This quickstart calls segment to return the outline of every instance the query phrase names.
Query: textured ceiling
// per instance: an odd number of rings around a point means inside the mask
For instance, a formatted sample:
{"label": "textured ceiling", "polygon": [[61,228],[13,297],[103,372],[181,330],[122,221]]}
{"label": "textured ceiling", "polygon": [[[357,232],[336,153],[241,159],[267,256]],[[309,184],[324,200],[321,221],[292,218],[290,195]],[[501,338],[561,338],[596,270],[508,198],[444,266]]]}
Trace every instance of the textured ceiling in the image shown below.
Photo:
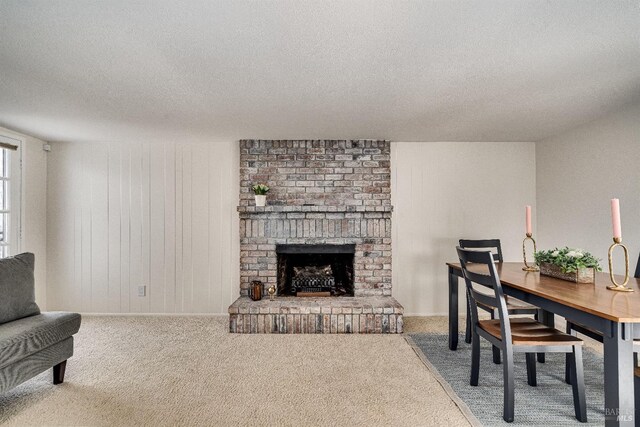
{"label": "textured ceiling", "polygon": [[97,141],[189,140],[220,141],[247,138],[291,139],[298,138],[369,138],[411,141],[535,141],[578,125],[640,99],[640,8],[637,1],[492,1],[278,1],[155,1],[1,0],[0,5],[0,125],[50,140]]}

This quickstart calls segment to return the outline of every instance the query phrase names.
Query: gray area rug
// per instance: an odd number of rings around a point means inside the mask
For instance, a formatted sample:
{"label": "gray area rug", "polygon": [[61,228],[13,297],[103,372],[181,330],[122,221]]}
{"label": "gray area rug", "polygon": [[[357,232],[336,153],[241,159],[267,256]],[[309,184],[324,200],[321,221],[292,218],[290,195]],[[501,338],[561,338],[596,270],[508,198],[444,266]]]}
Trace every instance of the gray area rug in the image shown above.
{"label": "gray area rug", "polygon": [[585,378],[588,424],[582,424],[575,419],[571,386],[564,382],[564,354],[546,354],[546,363],[537,365],[537,387],[532,387],[527,384],[525,358],[525,354],[515,354],[515,419],[513,423],[507,423],[502,419],[503,401],[503,380],[502,365],[497,365],[492,362],[491,346],[485,340],[481,340],[481,360],[479,384],[476,388],[469,385],[471,359],[471,345],[464,342],[464,336],[459,336],[458,351],[450,351],[448,347],[448,336],[444,334],[409,334],[406,339],[427,366],[441,381],[443,386],[472,421],[485,426],[505,425],[526,426],[547,426],[604,425],[603,365],[601,356],[586,348],[583,355]]}

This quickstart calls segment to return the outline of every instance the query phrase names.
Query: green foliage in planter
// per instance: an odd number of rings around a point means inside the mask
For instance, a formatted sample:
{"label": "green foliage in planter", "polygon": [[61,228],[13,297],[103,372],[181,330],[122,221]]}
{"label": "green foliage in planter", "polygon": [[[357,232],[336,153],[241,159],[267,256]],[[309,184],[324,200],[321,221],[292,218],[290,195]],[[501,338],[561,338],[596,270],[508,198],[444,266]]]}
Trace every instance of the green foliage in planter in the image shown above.
{"label": "green foliage in planter", "polygon": [[255,195],[266,195],[270,189],[266,184],[261,184],[259,183],[252,186],[252,190],[254,191]]}
{"label": "green foliage in planter", "polygon": [[574,249],[567,247],[560,249],[556,248],[552,250],[543,251],[539,251],[534,254],[535,261],[539,265],[542,263],[547,263],[559,266],[564,273],[572,273],[581,268],[595,268],[597,272],[602,270],[599,264],[599,259],[596,258],[591,254],[580,249]]}

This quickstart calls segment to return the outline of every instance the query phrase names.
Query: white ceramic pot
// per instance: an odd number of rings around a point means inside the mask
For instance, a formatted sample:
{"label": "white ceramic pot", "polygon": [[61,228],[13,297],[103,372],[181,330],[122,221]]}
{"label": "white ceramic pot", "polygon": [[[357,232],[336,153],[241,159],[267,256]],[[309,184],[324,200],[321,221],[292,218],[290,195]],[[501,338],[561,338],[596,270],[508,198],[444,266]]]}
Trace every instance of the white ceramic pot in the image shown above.
{"label": "white ceramic pot", "polygon": [[266,195],[255,195],[255,203],[257,207],[264,207],[266,204]]}

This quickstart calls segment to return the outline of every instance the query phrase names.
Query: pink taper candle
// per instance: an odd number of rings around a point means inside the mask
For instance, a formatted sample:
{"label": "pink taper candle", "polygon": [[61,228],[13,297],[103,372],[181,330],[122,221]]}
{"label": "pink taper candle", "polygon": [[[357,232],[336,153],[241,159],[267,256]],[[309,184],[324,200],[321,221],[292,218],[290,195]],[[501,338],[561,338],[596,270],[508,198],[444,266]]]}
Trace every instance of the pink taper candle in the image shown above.
{"label": "pink taper candle", "polygon": [[527,205],[526,208],[526,234],[532,234],[531,214],[531,206]]}
{"label": "pink taper candle", "polygon": [[611,210],[613,230],[613,238],[621,238],[621,225],[620,212],[619,199],[611,199]]}

